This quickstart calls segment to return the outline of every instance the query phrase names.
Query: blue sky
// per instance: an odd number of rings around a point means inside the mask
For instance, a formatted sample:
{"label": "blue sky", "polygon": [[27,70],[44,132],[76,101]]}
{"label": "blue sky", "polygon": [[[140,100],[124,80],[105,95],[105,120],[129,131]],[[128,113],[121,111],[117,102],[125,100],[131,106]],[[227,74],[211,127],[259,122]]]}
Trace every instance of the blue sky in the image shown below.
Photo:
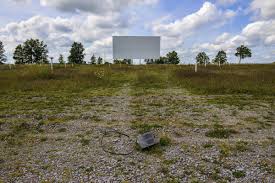
{"label": "blue sky", "polygon": [[111,39],[112,35],[158,35],[162,37],[161,50],[162,56],[169,51],[176,50],[179,54],[182,63],[194,63],[196,54],[201,51],[205,51],[212,59],[218,51],[222,49],[226,51],[230,62],[236,63],[237,59],[234,55],[236,47],[242,44],[249,46],[253,52],[253,57],[243,61],[249,63],[267,63],[275,61],[275,0],[211,0],[207,1],[199,0],[118,0],[114,1],[104,0],[13,0],[1,0],[0,13],[0,39],[4,44],[10,62],[13,62],[12,57],[15,46],[30,38],[38,38],[47,43],[49,50],[49,55],[57,59],[59,54],[67,55],[73,41],[80,41],[85,45],[86,59],[88,61],[92,54],[103,57],[105,55],[106,59],[112,59]]}

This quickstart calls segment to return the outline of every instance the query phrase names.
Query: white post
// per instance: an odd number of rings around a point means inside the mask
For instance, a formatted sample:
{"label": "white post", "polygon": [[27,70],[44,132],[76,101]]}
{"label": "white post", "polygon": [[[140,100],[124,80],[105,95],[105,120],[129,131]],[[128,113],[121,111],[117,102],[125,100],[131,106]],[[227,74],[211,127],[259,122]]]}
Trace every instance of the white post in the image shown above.
{"label": "white post", "polygon": [[195,64],[195,72],[197,72],[197,61]]}
{"label": "white post", "polygon": [[64,63],[66,69],[66,60]]}
{"label": "white post", "polygon": [[53,57],[49,58],[51,59],[51,71],[53,74]]}
{"label": "white post", "polygon": [[220,66],[220,59],[219,61],[219,68]]}

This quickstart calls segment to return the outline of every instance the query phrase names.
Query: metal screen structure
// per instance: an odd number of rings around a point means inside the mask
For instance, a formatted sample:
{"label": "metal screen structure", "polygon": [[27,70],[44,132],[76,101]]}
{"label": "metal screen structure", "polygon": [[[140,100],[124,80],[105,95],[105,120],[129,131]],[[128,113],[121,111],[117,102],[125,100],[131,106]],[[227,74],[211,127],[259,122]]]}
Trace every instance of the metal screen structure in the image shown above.
{"label": "metal screen structure", "polygon": [[113,36],[113,59],[159,59],[160,57],[160,37],[158,36]]}

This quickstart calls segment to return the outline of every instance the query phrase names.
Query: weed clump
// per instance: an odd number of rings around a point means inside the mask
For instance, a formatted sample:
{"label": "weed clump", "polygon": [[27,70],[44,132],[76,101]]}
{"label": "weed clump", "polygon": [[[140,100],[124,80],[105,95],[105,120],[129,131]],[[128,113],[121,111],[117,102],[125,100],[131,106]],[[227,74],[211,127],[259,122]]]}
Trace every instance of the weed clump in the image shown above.
{"label": "weed clump", "polygon": [[169,146],[170,145],[172,140],[170,139],[171,138],[166,135],[163,135],[160,139],[160,146],[164,146],[162,147],[167,146]]}
{"label": "weed clump", "polygon": [[244,171],[238,170],[233,172],[233,176],[236,178],[241,178],[246,176],[246,173]]}
{"label": "weed clump", "polygon": [[89,145],[90,141],[89,139],[83,138],[79,141],[81,142],[82,146],[86,146]]}
{"label": "weed clump", "polygon": [[248,142],[242,141],[238,141],[235,146],[236,151],[243,152],[247,151],[248,149],[249,151]]}
{"label": "weed clump", "polygon": [[204,146],[202,147],[207,148],[212,148],[214,145],[210,143],[206,143],[202,145]]}
{"label": "weed clump", "polygon": [[232,134],[236,134],[237,132],[236,130],[232,129],[228,129],[223,127],[223,126],[216,124],[215,124],[213,129],[212,129],[205,133],[205,134],[207,137],[216,138],[227,138]]}

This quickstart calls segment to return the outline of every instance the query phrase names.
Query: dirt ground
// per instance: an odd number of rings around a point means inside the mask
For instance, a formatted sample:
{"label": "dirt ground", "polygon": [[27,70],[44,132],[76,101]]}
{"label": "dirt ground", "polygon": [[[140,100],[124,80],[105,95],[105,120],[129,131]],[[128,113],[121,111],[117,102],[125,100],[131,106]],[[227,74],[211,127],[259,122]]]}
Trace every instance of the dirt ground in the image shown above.
{"label": "dirt ground", "polygon": [[[96,96],[88,98],[76,98],[74,107],[64,106],[64,110],[57,115],[43,115],[56,109],[45,110],[42,115],[38,115],[39,111],[35,111],[31,114],[9,114],[1,116],[0,131],[1,138],[0,145],[0,182],[154,182],[275,182],[275,120],[274,101],[253,100],[249,95],[220,96],[208,95],[194,95],[183,89],[175,88],[154,90],[141,93],[126,85],[110,96]],[[162,139],[162,143],[146,150],[141,150],[135,143],[137,136],[146,131],[152,131]],[[130,138],[112,133],[102,140],[103,134],[114,129],[127,134]],[[35,102],[46,102],[47,98],[38,96],[26,99]],[[128,155],[116,155],[104,151],[102,146],[116,153],[131,153]],[[16,126],[8,121],[24,121]],[[237,103],[233,103],[230,99],[239,99]],[[223,99],[229,97],[229,101]]]}

